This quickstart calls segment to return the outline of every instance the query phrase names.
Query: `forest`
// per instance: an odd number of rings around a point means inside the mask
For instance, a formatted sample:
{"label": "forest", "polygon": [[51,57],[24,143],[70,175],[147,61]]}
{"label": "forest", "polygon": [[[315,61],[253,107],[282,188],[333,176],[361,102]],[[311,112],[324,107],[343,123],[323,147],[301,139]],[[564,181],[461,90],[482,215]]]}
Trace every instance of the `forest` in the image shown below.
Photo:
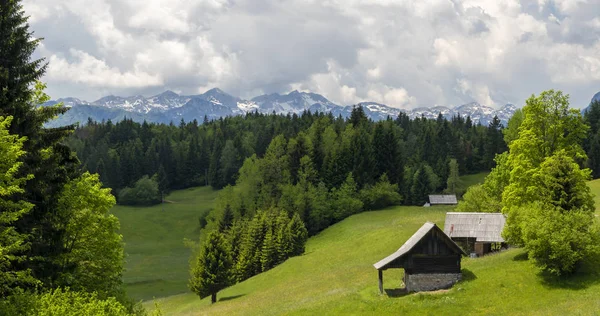
{"label": "forest", "polygon": [[283,142],[281,149],[289,162],[290,183],[297,184],[301,158],[308,156],[318,178],[328,189],[339,187],[351,171],[359,188],[374,184],[385,172],[391,184],[397,184],[406,204],[423,204],[422,197],[411,199],[411,189],[416,173],[427,173],[429,193],[445,189],[450,159],[456,159],[460,174],[475,173],[491,169],[495,155],[506,150],[500,123],[497,119],[488,126],[474,125],[469,118],[455,117],[448,121],[441,116],[436,120],[419,119],[411,120],[405,115],[378,122],[368,120],[361,108],[357,106],[348,120],[326,113],[314,113],[306,112],[301,115],[268,115],[250,112],[246,116],[228,117],[200,124],[195,121],[169,125],[146,123],[141,124],[128,120],[117,122],[89,122],[76,130],[66,143],[75,150],[85,170],[99,174],[103,183],[112,190],[120,203],[136,203],[129,200],[126,188],[134,189],[136,185],[155,185],[154,194],[139,203],[159,203],[161,192],[206,184],[218,189],[237,183],[238,171],[249,157],[263,158],[273,141]]}

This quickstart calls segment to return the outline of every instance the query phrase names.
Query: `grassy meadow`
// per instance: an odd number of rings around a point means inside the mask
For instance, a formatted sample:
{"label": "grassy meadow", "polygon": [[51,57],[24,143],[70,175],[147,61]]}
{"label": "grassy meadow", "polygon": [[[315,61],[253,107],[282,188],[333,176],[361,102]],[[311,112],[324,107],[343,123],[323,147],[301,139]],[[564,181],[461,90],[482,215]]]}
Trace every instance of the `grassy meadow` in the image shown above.
{"label": "grassy meadow", "polygon": [[[384,210],[357,214],[331,227],[308,241],[305,255],[291,259],[273,269],[220,292],[218,304],[211,305],[209,299],[201,300],[192,293],[179,295],[157,300],[165,315],[272,315],[279,314],[302,315],[406,315],[456,315],[463,314],[486,315],[526,314],[551,315],[591,315],[600,310],[600,274],[589,269],[570,279],[547,278],[539,275],[532,263],[527,260],[522,249],[513,249],[478,259],[466,258],[462,261],[464,280],[450,290],[393,297],[378,294],[377,273],[372,264],[395,251],[426,221],[432,221],[443,227],[444,215],[451,207],[395,207]],[[402,269],[384,271],[384,289],[399,288],[401,281]]]}
{"label": "grassy meadow", "polygon": [[124,279],[128,293],[136,300],[144,300],[187,292],[187,283],[189,276],[189,266],[188,262],[191,252],[184,244],[184,237],[195,241],[198,237],[199,218],[201,214],[209,211],[213,206],[217,193],[208,187],[202,187],[176,191],[165,198],[171,202],[149,207],[139,207],[117,206],[113,208],[114,214],[120,219],[121,227],[120,233],[124,236],[126,259]]}
{"label": "grassy meadow", "polygon": [[[174,192],[167,198],[171,203],[147,208],[115,207],[115,212],[120,219],[128,255],[124,279],[130,294],[137,299],[143,299],[148,310],[154,308],[153,297],[165,315],[280,315],[338,315],[342,314],[357,315],[451,315],[462,314],[485,315],[594,315],[600,314],[600,272],[598,263],[588,262],[578,274],[570,278],[553,278],[540,275],[521,249],[514,249],[477,259],[464,258],[462,262],[464,280],[449,290],[400,296],[380,295],[378,291],[377,272],[371,265],[395,251],[426,221],[432,221],[443,227],[445,213],[454,209],[448,206],[426,208],[401,206],[354,215],[309,239],[304,255],[292,258],[273,269],[219,292],[218,303],[211,305],[209,297],[201,300],[187,289],[189,250],[183,244],[183,238],[196,239],[198,234],[198,216],[212,207],[217,193],[206,187]],[[402,269],[384,271],[384,288],[388,290],[401,287]],[[600,181],[591,181],[590,186],[596,194],[596,205],[600,207]],[[483,175],[474,175],[462,181],[471,184],[482,182]]]}

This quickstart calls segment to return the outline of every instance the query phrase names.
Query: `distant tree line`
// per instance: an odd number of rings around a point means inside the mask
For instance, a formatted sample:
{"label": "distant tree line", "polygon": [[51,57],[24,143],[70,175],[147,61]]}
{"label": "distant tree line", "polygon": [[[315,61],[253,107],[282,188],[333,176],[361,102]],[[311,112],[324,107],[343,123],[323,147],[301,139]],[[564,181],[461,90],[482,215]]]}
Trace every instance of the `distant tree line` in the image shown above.
{"label": "distant tree line", "polygon": [[[428,193],[444,190],[449,173],[449,160],[455,159],[461,174],[489,171],[494,165],[494,156],[506,150],[500,121],[496,118],[487,127],[472,123],[470,118],[455,117],[449,120],[440,116],[435,120],[421,118],[411,119],[404,114],[375,123],[366,117],[361,107],[356,107],[349,118],[335,117],[330,114],[305,112],[300,115],[284,115],[249,113],[244,116],[228,117],[200,124],[196,121],[171,124],[136,123],[128,119],[116,123],[88,121],[86,125],[77,129],[67,144],[76,151],[86,170],[100,174],[102,182],[112,189],[119,203],[129,204],[136,203],[134,197],[143,190],[140,186],[151,189],[152,197],[145,196],[139,204],[151,204],[161,200],[161,195],[171,190],[209,184],[216,189],[235,184],[245,160],[263,158],[273,140],[279,136],[279,143],[285,143],[278,151],[290,163],[287,171],[291,185],[297,183],[301,159],[306,155],[315,173],[310,180],[317,184],[322,183],[327,190],[341,186],[351,171],[358,189],[374,185],[384,173],[391,184],[396,184],[405,204],[423,205]],[[146,175],[154,184],[147,181],[137,182]]]}

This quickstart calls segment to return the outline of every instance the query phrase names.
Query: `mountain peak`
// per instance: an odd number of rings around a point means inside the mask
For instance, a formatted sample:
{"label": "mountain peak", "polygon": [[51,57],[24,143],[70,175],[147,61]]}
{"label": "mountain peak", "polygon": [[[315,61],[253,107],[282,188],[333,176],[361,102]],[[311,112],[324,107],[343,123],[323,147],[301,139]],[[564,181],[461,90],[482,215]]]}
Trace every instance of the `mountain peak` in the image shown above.
{"label": "mountain peak", "polygon": [[155,96],[156,97],[173,98],[179,97],[180,96],[176,93],[170,90],[167,90]]}
{"label": "mountain peak", "polygon": [[229,97],[229,94],[220,89],[221,88],[215,87],[205,92],[204,95],[228,95]]}

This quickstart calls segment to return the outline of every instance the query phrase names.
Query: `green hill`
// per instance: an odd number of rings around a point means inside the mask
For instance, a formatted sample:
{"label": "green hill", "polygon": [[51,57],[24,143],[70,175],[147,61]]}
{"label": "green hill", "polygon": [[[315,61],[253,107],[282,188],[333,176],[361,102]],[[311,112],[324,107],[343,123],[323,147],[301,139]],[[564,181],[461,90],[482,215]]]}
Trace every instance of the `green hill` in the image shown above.
{"label": "green hill", "polygon": [[[378,295],[377,274],[372,264],[396,250],[426,221],[430,220],[442,225],[447,207],[422,208],[418,207],[397,207],[390,209],[359,214],[331,227],[308,241],[306,255],[290,259],[274,269],[231,287],[219,293],[219,302],[211,306],[208,299],[201,300],[192,293],[166,298],[158,301],[166,315],[225,314],[381,314],[397,315],[402,314],[547,314],[564,315],[579,311],[583,313],[600,310],[600,274],[587,272],[566,280],[548,279],[538,275],[532,264],[526,260],[522,250],[515,249],[477,259],[463,258],[463,265],[465,280],[448,291],[392,297]],[[384,273],[384,287],[388,289],[399,287],[403,270],[389,270]]]}
{"label": "green hill", "polygon": [[[178,203],[166,204],[164,213],[159,206],[150,208],[117,208],[116,213],[121,218],[126,249],[129,254],[125,279],[129,292],[138,298],[164,297],[157,300],[165,315],[232,314],[254,315],[275,314],[420,314],[538,314],[542,315],[593,314],[600,310],[600,273],[596,265],[587,264],[579,274],[567,279],[547,278],[539,274],[520,249],[513,249],[478,259],[463,258],[464,280],[450,290],[393,297],[378,294],[377,273],[372,264],[396,250],[426,221],[432,221],[443,227],[445,213],[452,207],[397,207],[355,215],[327,229],[307,242],[306,254],[291,259],[269,271],[221,291],[218,296],[219,302],[213,305],[206,299],[201,300],[187,290],[189,250],[183,246],[183,237],[195,238],[199,213],[210,209],[216,192],[202,188],[176,192],[167,199]],[[384,272],[384,285],[387,290],[401,286],[402,270],[389,270]],[[600,192],[600,181],[594,181],[589,183],[594,192]],[[153,308],[152,302],[147,300],[146,307]]]}
{"label": "green hill", "polygon": [[120,232],[123,236],[125,244],[126,260],[124,279],[128,293],[135,299],[149,299],[188,292],[187,283],[189,276],[189,259],[191,252],[184,244],[184,237],[195,241],[198,237],[199,219],[201,214],[208,212],[213,206],[217,193],[208,187],[203,187],[172,192],[166,199],[169,203],[148,207],[135,207],[117,206],[113,208],[114,214],[120,219],[121,225]]}

